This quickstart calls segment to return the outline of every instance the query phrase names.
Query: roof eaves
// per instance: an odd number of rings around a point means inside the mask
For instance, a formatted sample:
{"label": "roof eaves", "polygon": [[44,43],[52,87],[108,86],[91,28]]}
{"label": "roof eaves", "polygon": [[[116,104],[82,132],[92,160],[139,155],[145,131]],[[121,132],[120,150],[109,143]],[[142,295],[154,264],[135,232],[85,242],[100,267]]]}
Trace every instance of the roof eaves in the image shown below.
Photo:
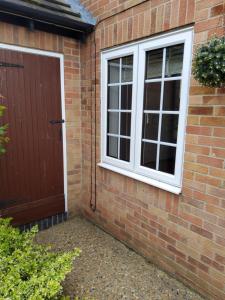
{"label": "roof eaves", "polygon": [[80,13],[82,19],[86,22],[93,25],[93,26],[96,25],[97,21],[92,15],[80,2],[80,0],[64,0],[66,1],[70,4],[74,11],[76,11]]}
{"label": "roof eaves", "polygon": [[[35,22],[48,24],[48,27],[53,26],[64,28],[68,31],[76,31],[85,33],[89,32],[93,30],[93,24],[87,23],[80,17],[80,13],[76,11],[73,15],[64,13],[59,11],[54,11],[42,6],[36,5],[33,0],[26,1],[14,0],[1,0],[0,5],[0,12],[8,14],[12,16],[16,16],[18,18],[23,18],[31,20]],[[55,0],[56,2],[59,0]]]}

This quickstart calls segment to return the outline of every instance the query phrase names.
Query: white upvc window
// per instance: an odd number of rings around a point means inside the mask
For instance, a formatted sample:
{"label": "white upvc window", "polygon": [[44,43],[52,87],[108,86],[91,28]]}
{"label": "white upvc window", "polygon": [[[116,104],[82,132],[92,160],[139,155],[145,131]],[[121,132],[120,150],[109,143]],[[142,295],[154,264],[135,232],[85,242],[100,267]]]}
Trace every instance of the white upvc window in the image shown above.
{"label": "white upvc window", "polygon": [[102,52],[101,61],[101,141],[101,166],[167,190],[176,193],[181,191],[185,131],[191,63],[192,43],[192,29],[186,29],[126,46]]}

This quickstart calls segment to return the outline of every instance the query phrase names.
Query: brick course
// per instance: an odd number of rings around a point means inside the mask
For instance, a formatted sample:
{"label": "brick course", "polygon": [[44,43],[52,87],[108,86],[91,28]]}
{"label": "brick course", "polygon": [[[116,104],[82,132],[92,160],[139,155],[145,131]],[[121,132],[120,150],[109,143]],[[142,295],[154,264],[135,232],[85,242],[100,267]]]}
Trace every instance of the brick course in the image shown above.
{"label": "brick course", "polygon": [[[96,31],[81,46],[82,91],[81,95],[82,141],[82,200],[78,205],[80,210],[84,215],[170,273],[197,290],[209,299],[225,299],[225,273],[224,269],[225,253],[225,149],[225,118],[224,114],[225,108],[224,89],[201,87],[192,77],[190,89],[188,123],[187,121],[184,172],[182,194],[178,196],[104,169],[97,167],[95,184],[95,157],[100,162],[100,50],[140,39],[169,30],[177,29],[186,25],[194,25],[194,49],[214,34],[224,35],[224,13],[225,1],[221,0],[153,0],[149,1],[133,0],[120,1],[98,0],[81,0],[82,4],[97,18]],[[94,214],[89,206],[90,199],[95,200],[95,187],[96,189],[97,210]],[[96,139],[96,154],[95,151],[95,137]]]}

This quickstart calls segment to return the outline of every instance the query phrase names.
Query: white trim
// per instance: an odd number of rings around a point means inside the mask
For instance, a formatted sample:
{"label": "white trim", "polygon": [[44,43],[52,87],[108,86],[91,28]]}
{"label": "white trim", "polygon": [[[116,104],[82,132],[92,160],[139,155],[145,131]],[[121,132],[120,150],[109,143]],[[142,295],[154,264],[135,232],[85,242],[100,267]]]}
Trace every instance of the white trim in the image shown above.
{"label": "white trim", "polygon": [[161,83],[162,81],[166,82],[164,81],[168,82],[169,81],[174,81],[181,80],[182,78],[182,76],[175,76],[177,77],[173,76],[175,77],[170,77],[160,78],[162,77],[158,78],[150,79],[145,79],[145,83],[152,83],[156,82],[157,84],[157,82]]}
{"label": "white trim", "polygon": [[[168,36],[156,37],[158,38],[144,42],[142,42],[139,47],[139,69],[138,94],[137,101],[140,101],[137,106],[138,110],[137,113],[139,117],[139,121],[137,125],[136,134],[137,137],[135,154],[137,152],[135,166],[136,166],[135,171],[144,175],[152,177],[157,180],[163,181],[169,184],[180,187],[181,185],[183,163],[182,165],[183,158],[184,140],[186,116],[188,99],[188,85],[190,74],[190,68],[192,44],[192,30],[184,32],[176,32],[175,34]],[[143,112],[143,105],[144,91],[143,87],[145,82],[145,59],[147,51],[160,48],[164,49],[162,68],[162,79],[165,72],[165,47],[175,45],[184,43],[183,66],[182,76],[179,76],[181,79],[180,105],[177,144],[175,171],[174,175],[172,175],[144,167],[140,165],[141,151],[141,140]],[[161,84],[161,95],[160,104],[162,107],[162,92],[164,80],[159,79],[158,80]],[[159,122],[159,129],[160,132],[161,125],[162,108],[161,106],[159,112],[160,117]],[[158,145],[157,152],[157,162],[158,164],[159,152]],[[158,139],[159,142],[160,133],[159,131]],[[158,143],[164,144],[164,143],[158,142]],[[168,145],[171,143],[166,143]]]}
{"label": "white trim", "polygon": [[63,155],[64,175],[64,186],[65,204],[65,212],[68,212],[68,185],[67,166],[67,151],[66,134],[66,120],[65,101],[65,97],[64,70],[64,55],[61,55],[60,60],[60,69],[61,93],[61,103],[62,117],[65,121],[62,125],[62,129],[63,147]]}
{"label": "white trim", "polygon": [[68,202],[67,171],[67,155],[66,134],[66,124],[65,101],[65,97],[64,78],[64,56],[63,54],[54,52],[30,48],[23,47],[0,43],[0,48],[3,49],[15,51],[19,52],[30,53],[36,55],[46,56],[51,57],[59,58],[60,62],[60,71],[61,93],[61,109],[62,117],[65,121],[62,125],[62,129],[63,149],[63,155],[64,175],[64,184],[65,206],[65,212],[68,212]]}
{"label": "white trim", "polygon": [[181,97],[180,107],[183,106],[182,115],[179,119],[178,129],[180,125],[181,127],[182,125],[183,130],[179,132],[178,130],[178,133],[177,140],[182,142],[179,147],[178,152],[179,150],[178,154],[180,157],[180,169],[179,166],[174,167],[179,170],[180,183],[180,187],[182,185],[184,161],[185,145],[186,130],[187,122],[188,109],[189,101],[189,89],[191,78],[192,61],[193,51],[193,38],[194,32],[195,31],[191,30],[187,33],[187,38],[185,42],[184,49],[183,71],[183,74],[187,74],[183,81],[182,79],[182,85],[181,89],[183,90],[183,97]]}
{"label": "white trim", "polygon": [[[164,142],[160,141],[161,146],[162,145],[174,147],[177,147],[177,144],[166,142]],[[144,142],[149,143],[159,144],[160,143],[156,140],[146,139],[140,139]]]}
{"label": "white trim", "polygon": [[129,85],[133,85],[133,83],[131,80],[130,82],[126,82],[114,83],[108,83],[108,86],[111,87],[116,86]]}
{"label": "white trim", "polygon": [[[179,115],[179,111],[165,111],[164,109],[163,113],[164,115],[167,114],[175,115]],[[147,114],[159,114],[159,111],[153,110],[144,110],[143,112]]]}
{"label": "white trim", "polygon": [[127,113],[131,113],[132,111],[132,110],[118,109],[107,109],[108,112],[116,112]]}
{"label": "white trim", "polygon": [[30,53],[38,55],[53,57],[57,57],[60,58],[64,55],[63,54],[55,52],[53,52],[45,50],[41,50],[33,48],[18,46],[13,45],[9,44],[0,43],[0,48],[15,51],[27,53]]}
{"label": "white trim", "polygon": [[[101,151],[101,166],[131,177],[145,182],[162,188],[162,182],[167,186],[166,189],[172,191],[177,189],[181,189],[182,182],[184,151],[185,128],[188,103],[188,91],[190,79],[191,65],[192,47],[193,31],[191,27],[185,29],[164,34],[148,39],[111,49],[107,49],[101,53],[101,129],[101,140],[102,144]],[[177,144],[168,143],[161,142],[159,138],[160,136],[162,113],[162,99],[163,95],[161,91],[160,110],[156,112],[160,114],[158,140],[154,142],[157,146],[157,167],[159,159],[159,144],[176,147],[175,171],[174,175],[155,170],[141,166],[141,156],[142,128],[144,85],[145,82],[161,82],[161,89],[163,89],[163,82],[171,80],[181,80],[180,103],[180,110],[172,112],[173,115],[179,115],[179,119],[177,139]],[[135,129],[131,136],[131,153],[130,162],[126,162],[106,156],[106,146],[107,126],[106,122],[107,102],[107,75],[108,77],[107,63],[109,59],[120,58],[133,53],[134,58],[133,69],[133,86],[132,109],[132,125]],[[165,68],[165,48],[169,46],[181,44],[184,43],[183,66],[183,70],[181,76],[164,78]],[[162,78],[145,80],[145,57],[147,51],[160,48],[164,48],[163,53]],[[171,112],[165,111],[166,115]],[[155,111],[149,111],[151,114]],[[159,182],[158,186],[155,182]],[[106,167],[107,163],[110,166]]]}
{"label": "white trim", "polygon": [[[136,94],[136,89],[137,89],[136,85],[137,79],[136,81],[137,71],[137,54],[138,50],[137,46],[131,47],[127,46],[126,49],[120,50],[111,51],[110,53],[101,54],[101,99],[106,99],[105,101],[101,101],[101,154],[102,160],[106,163],[112,164],[125,169],[129,170],[133,170],[134,152],[134,142],[135,128]],[[132,86],[132,105],[131,110],[121,110],[120,108],[117,110],[111,110],[107,108],[107,90],[108,92],[107,86],[111,86],[111,84],[108,84],[108,61],[116,58],[120,58],[126,56],[130,56],[128,55],[133,55],[133,81],[128,83]],[[111,111],[126,112],[131,113],[131,124],[130,147],[130,162],[122,161],[106,155],[107,143],[107,111]],[[120,126],[119,131],[115,136],[122,137],[120,133]],[[120,87],[124,84],[120,82],[115,84]],[[120,65],[120,74],[121,72],[121,63]],[[120,98],[118,102],[121,102]],[[119,148],[119,142],[118,145]]]}
{"label": "white trim", "polygon": [[181,189],[180,187],[176,187],[169,184],[163,183],[165,182],[160,182],[159,180],[155,180],[151,178],[135,173],[134,172],[119,168],[106,163],[98,163],[98,166],[106,169],[120,174],[134,179],[145,183],[153,186],[167,191],[178,195],[179,194],[181,193]]}

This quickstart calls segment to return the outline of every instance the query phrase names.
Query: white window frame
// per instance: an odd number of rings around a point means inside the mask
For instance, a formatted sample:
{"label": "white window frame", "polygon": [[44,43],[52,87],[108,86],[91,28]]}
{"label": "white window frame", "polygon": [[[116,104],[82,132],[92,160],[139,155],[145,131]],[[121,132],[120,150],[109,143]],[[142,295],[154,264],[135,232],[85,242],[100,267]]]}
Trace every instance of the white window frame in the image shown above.
{"label": "white window frame", "polygon": [[[102,55],[102,75],[105,74],[102,77],[102,99],[105,99],[101,103],[101,123],[102,125],[101,130],[102,140],[101,138],[102,144],[102,161],[109,164],[128,170],[132,171],[134,167],[134,151],[135,129],[135,117],[136,105],[137,83],[137,66],[138,62],[137,60],[138,46],[137,45],[133,46],[129,46],[124,49],[120,49],[111,51]],[[108,61],[114,59],[123,57],[133,55],[133,80],[132,97],[131,120],[131,127],[130,150],[130,162],[123,161],[106,155],[107,151],[107,114],[108,108],[107,110],[108,86]]]}
{"label": "white window frame", "polygon": [[[101,161],[100,166],[166,190],[177,194],[181,193],[183,168],[185,137],[185,131],[187,115],[189,85],[191,68],[192,50],[193,28],[188,28],[174,32],[165,34],[128,45],[104,51],[101,54]],[[178,45],[184,42],[183,67],[182,75],[178,78],[181,79],[180,104],[176,152],[175,171],[173,175],[158,171],[140,165],[141,157],[142,125],[143,112],[145,72],[146,52],[155,49],[168,47],[174,45]],[[107,104],[108,60],[130,55],[133,54],[133,82],[132,105],[131,128],[130,162],[123,161],[106,156],[107,138]],[[161,81],[170,80],[175,80],[176,78],[174,77],[170,79],[160,79]],[[165,50],[164,52],[164,60],[165,58]],[[162,114],[160,113],[160,119]]]}

